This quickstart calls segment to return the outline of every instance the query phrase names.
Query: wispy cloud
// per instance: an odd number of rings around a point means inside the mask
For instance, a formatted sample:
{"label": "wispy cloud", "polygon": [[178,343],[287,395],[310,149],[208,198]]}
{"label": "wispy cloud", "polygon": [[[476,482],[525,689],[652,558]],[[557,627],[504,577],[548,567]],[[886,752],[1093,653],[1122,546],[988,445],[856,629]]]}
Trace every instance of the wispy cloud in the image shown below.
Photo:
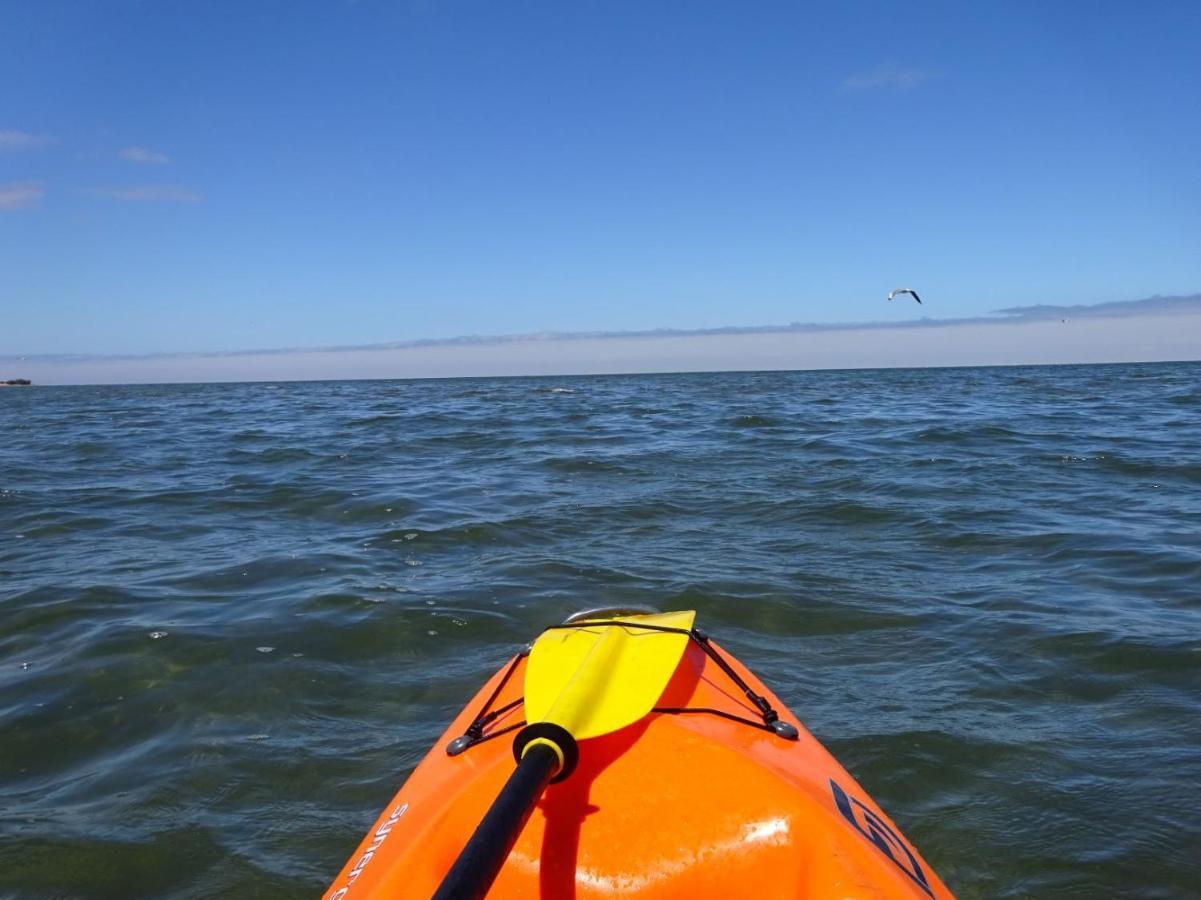
{"label": "wispy cloud", "polygon": [[45,190],[40,184],[32,182],[14,182],[0,185],[0,211],[12,211],[29,207],[37,204],[45,194]]}
{"label": "wispy cloud", "polygon": [[144,185],[140,186],[98,188],[91,191],[95,195],[121,201],[140,202],[173,202],[198,203],[204,199],[199,192],[182,185]]}
{"label": "wispy cloud", "polygon": [[169,163],[170,159],[166,154],[138,146],[130,146],[118,151],[121,158],[137,164],[158,165]]}
{"label": "wispy cloud", "polygon": [[929,69],[901,66],[891,63],[886,63],[872,69],[854,73],[843,80],[843,89],[849,91],[884,90],[904,91],[909,90],[934,77],[937,73]]}
{"label": "wispy cloud", "polygon": [[53,141],[49,135],[32,133],[16,130],[0,130],[0,151],[11,151],[31,149],[47,145]]}

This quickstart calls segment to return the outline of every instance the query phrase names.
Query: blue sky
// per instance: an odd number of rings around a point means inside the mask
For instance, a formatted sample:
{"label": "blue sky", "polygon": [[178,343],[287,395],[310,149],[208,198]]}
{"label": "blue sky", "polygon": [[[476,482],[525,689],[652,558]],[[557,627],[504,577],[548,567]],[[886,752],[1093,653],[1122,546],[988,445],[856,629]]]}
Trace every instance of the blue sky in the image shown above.
{"label": "blue sky", "polygon": [[[460,335],[972,316],[1026,303],[1090,303],[1201,290],[1200,5],[1183,3],[925,3],[545,2],[57,2],[4,5],[0,17],[0,353],[138,353],[363,343]],[[906,283],[921,289],[926,305],[883,303],[888,290]]]}

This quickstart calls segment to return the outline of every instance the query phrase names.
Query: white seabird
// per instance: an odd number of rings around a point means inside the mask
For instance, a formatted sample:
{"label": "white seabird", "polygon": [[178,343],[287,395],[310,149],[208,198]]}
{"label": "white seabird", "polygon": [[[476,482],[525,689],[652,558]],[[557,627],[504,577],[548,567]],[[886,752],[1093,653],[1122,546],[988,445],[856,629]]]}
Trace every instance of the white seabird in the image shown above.
{"label": "white seabird", "polygon": [[923,304],[917,293],[913,289],[907,288],[898,288],[890,292],[888,299],[890,302],[897,294],[911,294],[918,304]]}

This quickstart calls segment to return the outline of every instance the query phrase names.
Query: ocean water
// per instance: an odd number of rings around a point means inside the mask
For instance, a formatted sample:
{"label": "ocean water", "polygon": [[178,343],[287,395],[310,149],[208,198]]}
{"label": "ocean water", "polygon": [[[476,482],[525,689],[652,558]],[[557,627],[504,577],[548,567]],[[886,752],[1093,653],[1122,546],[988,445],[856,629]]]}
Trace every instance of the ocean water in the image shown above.
{"label": "ocean water", "polygon": [[960,897],[1200,897],[1201,888],[1201,364],[270,384],[40,388],[0,391],[0,897],[317,897],[400,782],[486,675],[547,623],[586,606],[632,603],[699,610],[699,621],[762,676],[875,797]]}

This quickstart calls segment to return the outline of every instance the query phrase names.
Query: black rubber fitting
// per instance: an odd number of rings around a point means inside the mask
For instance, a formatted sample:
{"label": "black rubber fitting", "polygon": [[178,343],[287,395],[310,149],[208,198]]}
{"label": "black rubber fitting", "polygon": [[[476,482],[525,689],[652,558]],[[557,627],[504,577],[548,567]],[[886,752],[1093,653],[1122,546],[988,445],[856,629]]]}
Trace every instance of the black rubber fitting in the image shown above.
{"label": "black rubber fitting", "polygon": [[563,758],[563,765],[549,783],[558,783],[568,777],[576,768],[579,758],[578,744],[572,735],[562,727],[553,723],[543,722],[527,725],[519,731],[514,739],[513,748],[515,760],[520,763],[527,745],[534,739],[542,738],[551,742],[561,751]]}
{"label": "black rubber fitting", "polygon": [[797,740],[799,736],[798,730],[794,725],[778,719],[768,725],[774,733],[783,738],[790,740]]}

